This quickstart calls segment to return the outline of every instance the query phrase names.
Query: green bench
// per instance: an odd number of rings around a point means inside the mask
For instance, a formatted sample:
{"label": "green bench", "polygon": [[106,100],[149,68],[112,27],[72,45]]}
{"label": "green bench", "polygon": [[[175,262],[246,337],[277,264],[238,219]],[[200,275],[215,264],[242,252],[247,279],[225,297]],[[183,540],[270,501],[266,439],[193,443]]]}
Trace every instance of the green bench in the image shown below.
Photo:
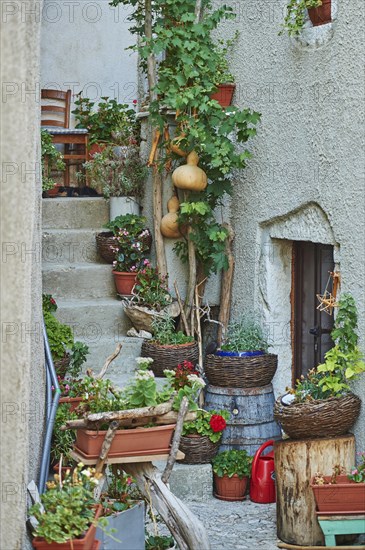
{"label": "green bench", "polygon": [[326,516],[318,514],[317,518],[325,537],[325,546],[336,546],[336,542],[335,535],[357,534],[361,534],[365,533],[365,515],[330,515]]}

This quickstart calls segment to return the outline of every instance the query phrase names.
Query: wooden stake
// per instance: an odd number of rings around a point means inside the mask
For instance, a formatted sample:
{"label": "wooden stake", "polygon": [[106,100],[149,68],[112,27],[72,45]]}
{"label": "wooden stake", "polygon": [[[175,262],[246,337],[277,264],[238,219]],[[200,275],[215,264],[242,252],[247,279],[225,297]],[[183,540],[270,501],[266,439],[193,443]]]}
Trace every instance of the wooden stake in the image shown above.
{"label": "wooden stake", "polygon": [[176,455],[179,448],[183,426],[184,419],[187,412],[188,406],[188,399],[184,396],[181,402],[177,419],[176,427],[174,433],[171,449],[167,463],[165,469],[161,478],[163,483],[167,483],[169,479],[174,465],[176,460]]}
{"label": "wooden stake", "polygon": [[220,325],[219,324],[217,339],[218,345],[221,345],[222,341],[222,334],[226,332],[229,320],[232,294],[232,286],[235,262],[232,250],[232,245],[234,237],[234,233],[232,227],[228,224],[223,224],[228,231],[228,238],[226,244],[226,255],[227,253],[229,267],[226,271],[222,272],[220,307],[219,319]]}
{"label": "wooden stake", "polygon": [[95,469],[97,473],[101,473],[104,467],[105,462],[107,457],[112,443],[116,432],[119,426],[119,421],[113,421],[110,425],[105,436],[101,449],[100,453]]}
{"label": "wooden stake", "polygon": [[196,328],[198,344],[199,352],[199,364],[202,368],[203,366],[203,356],[202,341],[202,337],[200,319],[200,307],[198,289],[198,284],[195,289],[195,302],[196,324]]}
{"label": "wooden stake", "polygon": [[190,236],[192,232],[192,228],[190,226],[188,229],[188,251],[189,273],[188,286],[186,294],[185,307],[185,313],[187,320],[190,316],[191,319],[190,334],[194,334],[194,324],[192,312],[194,301],[194,295],[197,278],[197,269],[196,260],[195,245]]}
{"label": "wooden stake", "polygon": [[96,380],[97,379],[102,379],[105,374],[107,369],[110,365],[113,360],[118,356],[122,348],[122,344],[118,343],[115,350],[106,360],[99,374],[95,375]]}
{"label": "wooden stake", "polygon": [[181,298],[178,288],[176,280],[175,279],[174,286],[176,294],[176,295],[180,309],[181,314],[181,318],[186,335],[189,336],[191,335],[184,310]]}

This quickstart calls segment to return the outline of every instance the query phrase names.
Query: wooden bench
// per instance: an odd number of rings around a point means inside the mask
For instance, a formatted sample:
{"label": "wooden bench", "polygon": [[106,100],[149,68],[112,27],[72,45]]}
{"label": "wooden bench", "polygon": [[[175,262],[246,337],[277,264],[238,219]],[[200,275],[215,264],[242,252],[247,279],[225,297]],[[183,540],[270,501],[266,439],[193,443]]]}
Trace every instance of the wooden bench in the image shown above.
{"label": "wooden bench", "polygon": [[325,537],[325,543],[326,547],[331,546],[336,546],[336,542],[335,535],[353,534],[361,534],[365,533],[365,515],[322,515],[318,514],[317,518]]}

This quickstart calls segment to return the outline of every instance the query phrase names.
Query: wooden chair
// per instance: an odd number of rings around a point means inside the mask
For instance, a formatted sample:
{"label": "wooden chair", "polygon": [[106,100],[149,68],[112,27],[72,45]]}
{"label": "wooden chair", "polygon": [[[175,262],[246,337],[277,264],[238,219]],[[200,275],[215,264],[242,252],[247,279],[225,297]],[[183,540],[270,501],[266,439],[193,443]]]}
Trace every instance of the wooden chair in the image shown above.
{"label": "wooden chair", "polygon": [[70,183],[70,166],[74,160],[76,164],[80,164],[88,160],[88,133],[86,129],[75,129],[69,128],[70,118],[71,90],[63,91],[47,89],[41,89],[41,126],[51,134],[53,143],[64,145],[64,159],[66,167],[64,174],[64,185],[68,186]]}

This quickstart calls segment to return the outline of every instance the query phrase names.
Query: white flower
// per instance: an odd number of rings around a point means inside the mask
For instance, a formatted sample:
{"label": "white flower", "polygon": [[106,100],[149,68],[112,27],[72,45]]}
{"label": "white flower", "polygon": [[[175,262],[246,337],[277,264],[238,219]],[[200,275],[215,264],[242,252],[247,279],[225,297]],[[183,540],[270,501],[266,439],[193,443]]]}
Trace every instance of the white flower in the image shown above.
{"label": "white flower", "polygon": [[165,375],[170,375],[170,374],[175,376],[176,372],[173,370],[166,369],[163,371]]}
{"label": "white flower", "polygon": [[135,360],[138,365],[148,365],[152,363],[153,363],[153,359],[149,357],[137,357]]}
{"label": "white flower", "polygon": [[203,387],[206,385],[203,379],[198,376],[194,374],[189,374],[187,377],[188,380],[199,387]]}
{"label": "white flower", "polygon": [[85,476],[90,477],[91,477],[91,474],[89,470],[82,470],[80,473]]}
{"label": "white flower", "polygon": [[150,378],[154,378],[154,373],[150,370],[147,371],[143,370],[138,370],[135,375],[135,379],[138,380],[147,380]]}

